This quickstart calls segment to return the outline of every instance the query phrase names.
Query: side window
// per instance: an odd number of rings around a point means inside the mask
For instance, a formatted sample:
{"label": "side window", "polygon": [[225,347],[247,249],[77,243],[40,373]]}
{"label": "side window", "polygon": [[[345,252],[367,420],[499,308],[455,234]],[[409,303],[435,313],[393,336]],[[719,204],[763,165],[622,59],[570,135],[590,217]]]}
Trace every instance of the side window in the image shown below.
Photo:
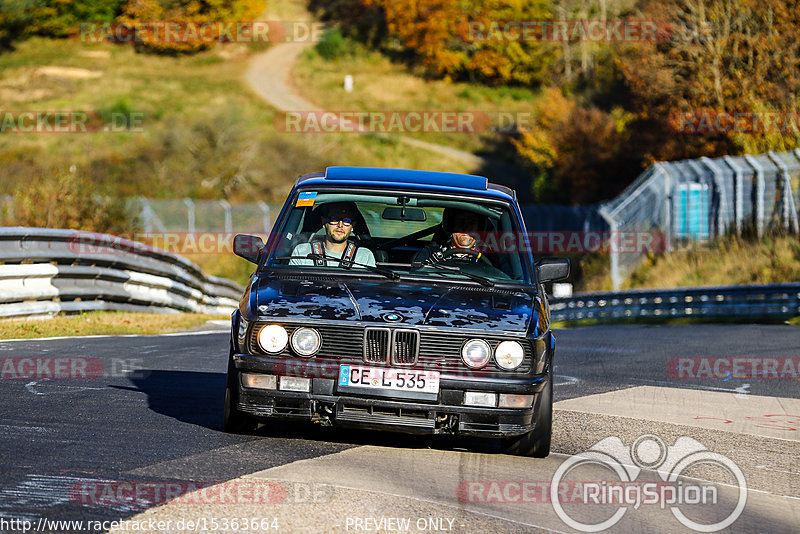
{"label": "side window", "polygon": [[[275,256],[286,256],[290,255],[296,245],[305,239],[301,232],[305,219],[308,208],[293,208],[286,220],[286,222],[281,230],[278,242],[275,251]],[[285,264],[289,261],[281,261],[280,264]]]}

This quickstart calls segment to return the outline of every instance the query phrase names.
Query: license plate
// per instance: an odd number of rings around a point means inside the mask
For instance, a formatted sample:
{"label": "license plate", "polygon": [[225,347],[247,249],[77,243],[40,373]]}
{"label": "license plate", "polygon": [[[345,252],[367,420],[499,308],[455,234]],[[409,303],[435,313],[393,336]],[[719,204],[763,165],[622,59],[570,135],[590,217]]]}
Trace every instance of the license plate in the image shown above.
{"label": "license plate", "polygon": [[400,369],[365,367],[352,365],[341,365],[338,382],[339,387],[346,387],[403,391],[410,391],[436,394],[439,390],[439,372],[433,371],[405,370]]}

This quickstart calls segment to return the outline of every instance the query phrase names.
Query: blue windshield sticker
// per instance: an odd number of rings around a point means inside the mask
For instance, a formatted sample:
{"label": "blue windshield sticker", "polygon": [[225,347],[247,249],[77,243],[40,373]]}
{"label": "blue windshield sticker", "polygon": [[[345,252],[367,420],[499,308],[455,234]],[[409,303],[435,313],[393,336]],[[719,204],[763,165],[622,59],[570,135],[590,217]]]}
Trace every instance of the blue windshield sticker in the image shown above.
{"label": "blue windshield sticker", "polygon": [[314,204],[317,193],[315,192],[301,192],[299,195],[296,203],[296,207],[313,206]]}

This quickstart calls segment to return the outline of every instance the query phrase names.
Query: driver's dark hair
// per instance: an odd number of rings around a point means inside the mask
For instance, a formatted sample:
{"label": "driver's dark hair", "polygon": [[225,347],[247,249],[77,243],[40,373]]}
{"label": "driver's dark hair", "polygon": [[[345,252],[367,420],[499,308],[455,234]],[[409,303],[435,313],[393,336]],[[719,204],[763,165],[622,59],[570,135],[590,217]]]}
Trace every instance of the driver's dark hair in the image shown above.
{"label": "driver's dark hair", "polygon": [[447,207],[443,211],[441,226],[448,238],[455,230],[452,225],[454,219],[461,215],[467,215],[475,218],[478,222],[479,230],[483,230],[485,226],[485,218],[479,214],[473,211],[460,208]]}
{"label": "driver's dark hair", "polygon": [[338,209],[346,210],[352,217],[356,216],[358,212],[356,207],[355,207],[354,203],[345,201],[337,202],[327,203],[320,206],[319,209],[320,216],[323,218],[327,218],[328,216],[333,210]]}

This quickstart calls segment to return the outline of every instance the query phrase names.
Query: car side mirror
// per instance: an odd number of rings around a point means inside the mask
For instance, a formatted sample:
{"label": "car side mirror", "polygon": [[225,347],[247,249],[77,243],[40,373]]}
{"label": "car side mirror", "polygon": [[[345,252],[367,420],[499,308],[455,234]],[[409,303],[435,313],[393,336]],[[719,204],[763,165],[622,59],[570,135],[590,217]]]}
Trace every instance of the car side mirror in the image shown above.
{"label": "car side mirror", "polygon": [[234,237],[233,252],[237,255],[253,263],[258,264],[259,257],[265,246],[263,240],[259,237],[251,235],[238,234]]}
{"label": "car side mirror", "polygon": [[547,257],[536,262],[536,267],[540,283],[555,281],[564,279],[568,277],[570,272],[570,263],[568,258],[561,258]]}

